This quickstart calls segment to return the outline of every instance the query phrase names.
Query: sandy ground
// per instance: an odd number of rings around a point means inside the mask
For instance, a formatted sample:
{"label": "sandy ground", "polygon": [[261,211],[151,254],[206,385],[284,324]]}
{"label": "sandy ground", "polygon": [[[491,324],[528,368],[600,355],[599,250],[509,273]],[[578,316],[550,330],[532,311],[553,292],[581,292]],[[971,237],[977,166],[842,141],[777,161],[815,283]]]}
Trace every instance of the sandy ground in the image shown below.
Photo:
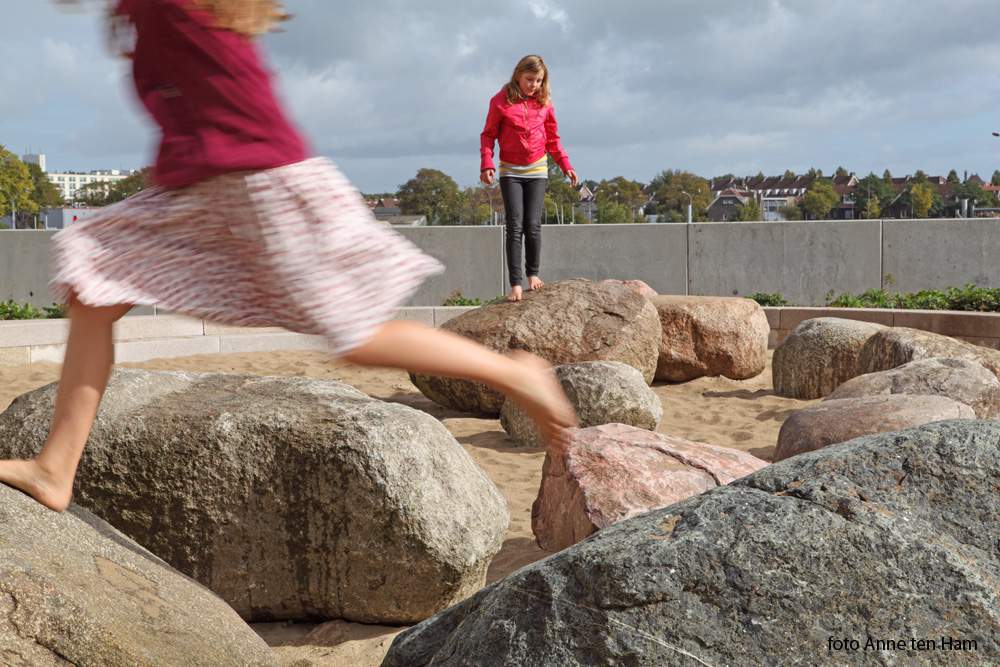
{"label": "sandy ground", "polygon": [[[440,419],[506,496],[512,519],[502,549],[489,567],[488,583],[500,579],[518,568],[549,555],[536,545],[530,527],[530,509],[539,487],[544,451],[512,446],[496,420],[475,418],[439,407],[420,395],[403,371],[371,369],[333,362],[322,352],[271,352],[218,355],[204,355],[121,365],[152,369],[328,378],[343,381],[376,398],[399,402],[429,413]],[[721,378],[704,378],[681,384],[658,384],[653,387],[664,404],[664,417],[658,431],[695,440],[743,450],[767,461],[771,458],[781,423],[792,411],[814,402],[776,397],[771,389],[770,352],[766,369],[758,377],[740,382]],[[379,664],[399,628],[336,621],[322,624],[257,624],[253,628],[272,646],[283,664],[367,667]],[[0,367],[0,410],[5,409],[16,396],[57,380],[60,365],[39,363],[26,366]]]}

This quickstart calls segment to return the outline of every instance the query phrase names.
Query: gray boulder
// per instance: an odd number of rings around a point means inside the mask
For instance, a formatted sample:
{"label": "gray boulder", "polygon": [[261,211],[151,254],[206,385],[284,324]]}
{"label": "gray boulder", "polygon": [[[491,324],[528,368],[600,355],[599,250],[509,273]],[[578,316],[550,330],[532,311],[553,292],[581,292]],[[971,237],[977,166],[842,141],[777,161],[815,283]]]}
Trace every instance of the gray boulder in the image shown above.
{"label": "gray boulder", "polygon": [[[414,623],[467,596],[484,584],[487,566],[500,548],[509,518],[504,498],[443,425],[425,413],[401,405],[375,400],[342,383],[305,379],[117,370],[113,375],[82,462],[76,486],[76,500],[181,571],[214,590],[247,620],[316,619],[342,618],[371,623]],[[56,386],[51,385],[18,398],[0,418],[0,456],[30,456],[39,449],[47,432]]]}
{"label": "gray boulder", "polygon": [[830,400],[892,394],[935,395],[947,397],[970,406],[981,420],[1000,417],[1000,380],[978,362],[961,359],[943,358],[930,358],[910,362],[890,370],[862,375],[847,381],[826,397]]}
{"label": "gray boulder", "polygon": [[64,513],[54,513],[19,492],[0,484],[0,664],[32,666],[85,665],[116,667],[147,665],[216,667],[276,664],[267,645],[216,595],[178,572],[83,508],[73,505]]}
{"label": "gray boulder", "polygon": [[803,320],[774,351],[772,361],[772,380],[775,393],[780,396],[801,399],[813,399],[826,396],[842,383],[858,375],[858,359],[862,349],[870,337],[887,327],[877,324],[840,318],[823,317]]}
{"label": "gray boulder", "polygon": [[979,363],[1000,379],[1000,351],[976,345],[940,334],[903,327],[896,327],[878,332],[867,341],[861,351],[858,363],[859,374],[888,370],[916,360],[940,357],[963,359]]}
{"label": "gray boulder", "polygon": [[865,435],[894,431],[948,419],[975,419],[975,412],[967,405],[943,396],[891,394],[823,401],[792,413],[781,426],[773,459],[777,461]]}
{"label": "gray boulder", "polygon": [[[640,665],[644,666],[741,665],[983,665],[1000,663],[1000,549],[1000,497],[995,488],[1000,475],[1000,423],[969,421],[936,424],[902,432],[862,438],[775,464],[731,484],[607,528],[564,551],[523,568],[441,614],[399,634],[390,649],[383,667],[522,665],[527,666]],[[881,641],[902,639],[902,647],[864,650],[868,638]],[[859,641],[857,650],[839,649],[832,639]],[[913,646],[910,639],[935,642],[932,651]]]}
{"label": "gray boulder", "polygon": [[[660,335],[660,325],[656,310],[648,300],[625,284],[573,279],[547,284],[543,289],[526,291],[524,301],[495,303],[467,312],[446,322],[441,328],[473,340],[495,351],[526,350],[556,365],[586,361],[619,361],[638,369],[648,384],[652,381],[656,365]],[[503,395],[485,385],[464,380],[411,373],[411,381],[427,397],[442,406],[472,413],[498,417],[504,400]]]}
{"label": "gray boulder", "polygon": [[[595,361],[561,365],[555,368],[556,375],[576,411],[580,428],[612,423],[623,424],[649,430],[655,430],[661,420],[663,411],[660,399],[646,383],[640,372],[628,365],[618,362]],[[500,416],[501,426],[517,444],[538,448],[544,445],[533,420],[515,401],[505,399]]]}

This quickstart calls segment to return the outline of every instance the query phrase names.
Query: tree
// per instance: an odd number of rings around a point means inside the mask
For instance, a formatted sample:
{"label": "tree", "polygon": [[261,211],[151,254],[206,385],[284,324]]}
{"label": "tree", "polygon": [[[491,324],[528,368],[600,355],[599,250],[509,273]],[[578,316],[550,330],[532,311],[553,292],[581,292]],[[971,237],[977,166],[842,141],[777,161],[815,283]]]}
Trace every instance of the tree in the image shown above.
{"label": "tree", "polygon": [[116,181],[94,181],[86,183],[77,189],[75,200],[88,206],[104,206],[121,201],[145,189],[149,183],[149,167],[135,172],[127,177]]}
{"label": "tree", "polygon": [[786,221],[798,221],[803,219],[803,213],[801,207],[795,204],[788,204],[779,208],[779,212]]}
{"label": "tree", "polygon": [[960,179],[955,169],[951,169],[947,174],[946,181],[950,183],[960,183]]}
{"label": "tree", "polygon": [[631,211],[625,205],[606,199],[602,200],[598,197],[595,222],[601,224],[623,224],[631,222]]}
{"label": "tree", "polygon": [[919,218],[926,218],[928,215],[934,203],[934,190],[927,182],[918,182],[911,187],[910,194],[910,201],[914,217]]}
{"label": "tree", "polygon": [[59,207],[64,205],[64,200],[60,189],[55,186],[37,164],[30,163],[26,165],[33,182],[33,188],[31,197],[39,209],[48,208]]}
{"label": "tree", "polygon": [[[854,191],[855,210],[862,212],[865,218],[872,219],[880,217],[882,202],[890,202],[894,196],[894,192],[890,184],[872,173],[868,175],[858,181],[858,184]],[[869,216],[869,203],[872,199],[876,201],[876,207],[871,209],[873,211],[877,210],[874,215]]]}
{"label": "tree", "polygon": [[760,204],[751,196],[746,202],[736,207],[736,220],[740,222],[756,222],[764,218],[760,213]]}
{"label": "tree", "polygon": [[813,183],[803,198],[802,203],[802,210],[812,219],[821,219],[828,215],[831,210],[839,200],[839,197],[833,188],[831,182],[824,180],[818,180]]}
{"label": "tree", "polygon": [[691,196],[692,216],[694,221],[705,220],[707,216],[707,210],[714,198],[707,180],[689,172],[677,170],[665,170],[652,180],[649,187],[652,197],[652,204],[650,212],[662,215],[677,221],[686,221],[687,206],[689,201],[685,192]]}
{"label": "tree", "polygon": [[1000,185],[1000,170],[995,170],[992,176],[991,180],[991,184],[994,185]]}
{"label": "tree", "polygon": [[818,178],[822,178],[823,174],[822,175],[822,170],[815,168],[810,168],[806,174],[807,177],[814,180]]}
{"label": "tree", "polygon": [[580,195],[564,175],[549,155],[548,160],[548,182],[546,196],[548,218],[558,224],[563,224],[567,222],[566,217],[569,216],[571,220],[575,218],[573,211],[574,207],[579,203]]}
{"label": "tree", "polygon": [[792,179],[796,178],[796,175],[794,171],[790,170],[786,170],[783,175],[784,180],[785,179]]}
{"label": "tree", "polygon": [[891,183],[893,179],[892,175],[889,169],[887,169],[889,168],[885,169],[882,177],[885,182],[887,183]]}
{"label": "tree", "polygon": [[[636,222],[636,215],[641,215],[638,209],[642,208],[647,201],[647,197],[640,183],[619,176],[612,179],[603,181],[598,185],[596,195],[599,213],[602,203],[620,205],[627,213],[627,219],[623,222]],[[604,224],[608,224],[603,219],[599,221]]]}
{"label": "tree", "polygon": [[[38,206],[31,196],[34,190],[34,183],[27,167],[18,157],[0,145],[0,216],[11,214],[13,205],[18,214],[25,213],[31,214],[37,212]],[[16,219],[13,226],[17,227]]]}
{"label": "tree", "polygon": [[498,210],[500,198],[499,190],[496,185],[490,186],[479,185],[466,188],[459,195],[458,218],[458,225],[487,225],[492,223],[494,210]]}
{"label": "tree", "polygon": [[881,217],[881,210],[880,201],[877,196],[873,196],[868,198],[863,209],[862,214],[865,219],[875,219]]}
{"label": "tree", "polygon": [[454,180],[442,171],[428,168],[418,169],[417,175],[401,186],[399,192],[399,200],[401,212],[408,215],[424,215],[431,225],[445,225],[457,223],[460,203],[459,189]]}
{"label": "tree", "polygon": [[835,177],[840,178],[845,178],[849,176],[849,172],[842,166],[838,166],[835,173]]}
{"label": "tree", "polygon": [[928,180],[928,175],[922,170],[918,170],[914,174],[912,180],[915,182],[922,183],[920,182],[926,183]]}

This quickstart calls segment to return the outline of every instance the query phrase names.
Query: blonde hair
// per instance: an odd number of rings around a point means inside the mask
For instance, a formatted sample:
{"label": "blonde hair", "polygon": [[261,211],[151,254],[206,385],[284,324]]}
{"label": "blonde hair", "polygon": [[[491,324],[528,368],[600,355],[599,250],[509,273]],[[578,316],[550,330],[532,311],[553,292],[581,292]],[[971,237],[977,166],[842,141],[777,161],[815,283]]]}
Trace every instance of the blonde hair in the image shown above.
{"label": "blonde hair", "polygon": [[542,72],[543,76],[542,83],[534,98],[544,107],[550,103],[550,87],[548,70],[541,56],[535,55],[527,55],[520,59],[515,67],[510,80],[506,87],[506,96],[508,103],[512,104],[526,98],[521,92],[518,81],[522,74],[528,72],[537,74]]}
{"label": "blonde hair", "polygon": [[[279,23],[292,17],[285,12],[281,0],[187,0],[194,6],[209,12],[214,18],[214,23],[216,27],[238,33],[248,37],[255,37],[276,29]],[[117,3],[112,0],[107,0],[106,5],[108,37],[113,50],[124,55],[129,55],[124,45],[128,40],[127,17],[116,14]],[[80,0],[55,0],[57,4],[64,6],[75,6],[80,4]]]}
{"label": "blonde hair", "polygon": [[193,4],[210,12],[215,18],[215,23],[217,27],[235,32],[246,36],[253,37],[274,30],[279,23],[290,18],[279,0],[192,0]]}

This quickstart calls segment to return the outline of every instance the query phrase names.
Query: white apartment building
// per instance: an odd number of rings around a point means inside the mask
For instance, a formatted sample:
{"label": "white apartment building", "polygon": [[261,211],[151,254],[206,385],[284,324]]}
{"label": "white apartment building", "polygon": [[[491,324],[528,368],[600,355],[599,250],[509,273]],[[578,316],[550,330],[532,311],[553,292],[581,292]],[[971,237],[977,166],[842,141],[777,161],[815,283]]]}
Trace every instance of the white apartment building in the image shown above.
{"label": "white apartment building", "polygon": [[98,170],[87,172],[68,171],[64,172],[47,172],[45,154],[28,154],[21,157],[23,162],[38,164],[50,181],[60,189],[63,197],[68,203],[76,200],[77,190],[85,184],[97,182],[110,183],[122,180],[136,172],[125,170]]}

